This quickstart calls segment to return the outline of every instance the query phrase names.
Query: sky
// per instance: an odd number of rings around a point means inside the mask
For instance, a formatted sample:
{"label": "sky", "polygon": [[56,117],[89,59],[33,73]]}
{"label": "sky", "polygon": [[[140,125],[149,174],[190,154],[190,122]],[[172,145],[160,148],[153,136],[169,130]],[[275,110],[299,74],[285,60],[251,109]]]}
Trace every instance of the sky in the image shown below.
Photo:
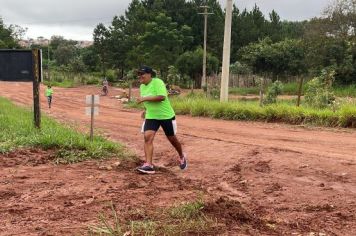
{"label": "sky", "polygon": [[[0,16],[6,25],[15,24],[27,29],[24,39],[41,37],[49,38],[53,35],[60,35],[67,39],[80,40],[92,40],[93,31],[98,23],[103,23],[108,26],[115,15],[123,15],[131,0],[55,0],[0,0]],[[234,4],[240,9],[246,8],[250,11],[255,3],[266,16],[274,9],[278,13],[282,20],[287,20],[298,21],[320,16],[323,10],[327,6],[333,1],[331,0],[233,0]],[[224,9],[227,0],[218,0]]]}

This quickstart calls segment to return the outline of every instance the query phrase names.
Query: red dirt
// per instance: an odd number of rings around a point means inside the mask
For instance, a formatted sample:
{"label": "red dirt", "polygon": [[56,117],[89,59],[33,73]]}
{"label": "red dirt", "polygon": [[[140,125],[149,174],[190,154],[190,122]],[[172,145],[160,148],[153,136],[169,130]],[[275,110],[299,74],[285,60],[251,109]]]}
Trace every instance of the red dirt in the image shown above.
{"label": "red dirt", "polygon": [[[186,116],[178,116],[178,137],[182,142],[189,159],[189,167],[187,171],[181,172],[175,164],[176,155],[160,130],[155,141],[155,164],[161,168],[156,175],[146,176],[135,173],[134,166],[122,166],[112,169],[100,168],[116,161],[110,160],[101,162],[91,161],[70,165],[56,165],[51,162],[51,153],[33,149],[22,150],[0,156],[0,235],[72,235],[85,233],[88,225],[98,224],[98,212],[109,212],[108,202],[112,202],[125,220],[137,217],[129,213],[134,209],[169,207],[173,204],[196,199],[202,193],[206,201],[205,214],[214,218],[222,225],[221,234],[232,235],[356,235],[356,131],[351,129],[332,129],[265,123],[216,120]],[[100,97],[100,113],[95,122],[96,128],[111,140],[122,142],[135,152],[139,157],[143,158],[143,141],[140,132],[141,120],[140,111],[125,109],[119,101],[110,96],[120,94],[121,89],[112,89],[108,97]],[[53,106],[50,112],[47,107],[45,98],[41,97],[42,111],[62,122],[75,123],[88,133],[89,118],[85,114],[85,95],[99,92],[99,87],[54,88]],[[29,107],[32,103],[32,85],[28,83],[16,83],[0,82],[0,96],[7,97],[16,103]]]}

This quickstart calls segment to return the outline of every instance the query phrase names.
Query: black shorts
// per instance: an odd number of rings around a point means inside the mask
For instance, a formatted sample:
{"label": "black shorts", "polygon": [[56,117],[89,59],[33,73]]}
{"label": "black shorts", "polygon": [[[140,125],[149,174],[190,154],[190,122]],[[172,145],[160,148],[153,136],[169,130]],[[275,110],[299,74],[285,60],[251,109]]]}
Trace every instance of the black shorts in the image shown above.
{"label": "black shorts", "polygon": [[176,121],[174,116],[173,118],[164,120],[150,119],[146,119],[143,124],[142,127],[142,132],[149,130],[157,131],[160,128],[158,127],[162,127],[166,136],[173,136],[175,135],[177,130],[177,126]]}

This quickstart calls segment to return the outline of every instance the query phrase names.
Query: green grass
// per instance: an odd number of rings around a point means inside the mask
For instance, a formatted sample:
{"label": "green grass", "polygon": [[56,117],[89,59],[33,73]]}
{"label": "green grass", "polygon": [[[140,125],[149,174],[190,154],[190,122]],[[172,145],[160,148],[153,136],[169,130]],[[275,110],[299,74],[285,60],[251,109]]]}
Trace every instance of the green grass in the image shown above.
{"label": "green grass", "polygon": [[352,85],[346,86],[335,86],[333,90],[334,90],[335,95],[341,97],[356,97],[356,84]]}
{"label": "green grass", "polygon": [[91,85],[101,85],[102,80],[102,76],[91,73],[83,73],[81,74],[69,72],[63,72],[56,70],[51,70],[50,79],[50,81],[46,75],[43,82],[46,85],[50,85],[58,87],[68,88],[75,87],[77,86],[86,84]]}
{"label": "green grass", "polygon": [[[258,95],[260,90],[260,88],[258,87],[251,87],[247,88],[230,88],[229,90],[229,94],[245,96],[246,95]],[[283,88],[282,95],[296,95],[298,94],[299,84],[295,82],[293,83],[283,83]],[[302,90],[302,95],[305,88],[306,86],[304,82]],[[265,88],[265,93],[267,90],[267,88]]]}
{"label": "green grass", "polygon": [[[341,97],[356,97],[356,85],[350,85],[348,86],[335,86],[334,85],[333,90],[336,96]],[[229,94],[245,96],[250,94],[254,95],[258,95],[259,93],[259,87],[251,87],[247,88],[230,88],[229,90]],[[283,84],[283,88],[282,95],[296,95],[298,94],[299,84],[295,82],[293,83],[285,83]],[[306,83],[303,83],[302,94],[303,95],[306,88]],[[266,93],[267,89],[265,89]]]}
{"label": "green grass", "polygon": [[216,100],[210,100],[202,98],[187,98],[182,97],[170,100],[177,114],[188,114],[194,116],[199,116],[230,120],[262,121],[273,122],[282,122],[292,124],[310,124],[319,126],[336,127],[347,127],[356,128],[356,104],[342,104],[339,108],[334,111],[331,109],[317,109],[303,106],[297,107],[295,105],[295,101],[285,101],[262,107],[260,107],[257,101],[239,102],[233,102],[221,103]]}
{"label": "green grass", "polygon": [[[191,235],[189,234],[198,235],[215,235],[215,230],[216,222],[204,215],[203,211],[204,203],[201,199],[196,201],[183,203],[164,209],[158,209],[154,212],[143,212],[144,219],[136,221],[120,219],[113,205],[111,203],[111,215],[107,216],[101,213],[99,216],[99,225],[89,226],[89,235],[93,235],[122,236],[129,233],[129,235]],[[136,211],[142,211],[136,209]]]}
{"label": "green grass", "polygon": [[95,135],[93,142],[90,142],[88,136],[80,133],[53,120],[43,115],[41,121],[41,130],[34,128],[33,121],[33,113],[28,110],[16,106],[6,99],[0,97],[0,153],[5,153],[20,148],[40,148],[46,150],[50,149],[55,150],[55,154],[56,162],[61,163],[73,163],[88,159],[99,159],[111,157],[129,157],[131,156],[122,145],[108,141],[101,137]]}

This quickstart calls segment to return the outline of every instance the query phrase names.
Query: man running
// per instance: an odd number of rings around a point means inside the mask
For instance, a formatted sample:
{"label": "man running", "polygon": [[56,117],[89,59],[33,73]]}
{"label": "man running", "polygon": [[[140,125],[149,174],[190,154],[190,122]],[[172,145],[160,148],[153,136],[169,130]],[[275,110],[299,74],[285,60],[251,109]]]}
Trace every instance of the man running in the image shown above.
{"label": "man running", "polygon": [[138,103],[144,103],[145,109],[141,117],[145,119],[142,129],[144,136],[144,140],[145,162],[142,166],[137,168],[137,171],[148,174],[154,174],[155,172],[152,161],[153,153],[153,141],[157,131],[161,126],[166,136],[170,142],[179,154],[179,165],[182,170],[187,169],[187,160],[186,156],[183,152],[181,144],[176,136],[177,125],[176,123],[174,111],[169,101],[166,88],[164,82],[160,79],[156,77],[156,74],[151,67],[143,66],[138,71],[138,75],[140,83],[140,98],[136,99]]}

